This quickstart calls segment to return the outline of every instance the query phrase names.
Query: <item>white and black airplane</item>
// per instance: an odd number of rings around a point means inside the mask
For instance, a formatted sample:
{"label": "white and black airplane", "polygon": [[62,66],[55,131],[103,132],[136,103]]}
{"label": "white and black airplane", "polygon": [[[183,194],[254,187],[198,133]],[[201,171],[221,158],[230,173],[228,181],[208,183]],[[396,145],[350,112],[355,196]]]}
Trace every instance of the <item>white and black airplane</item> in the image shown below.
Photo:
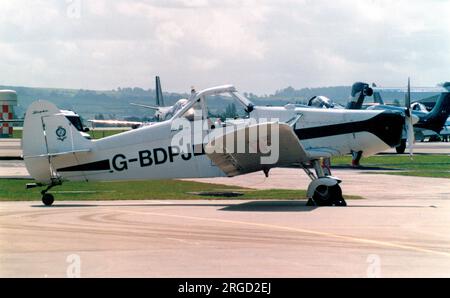
{"label": "white and black airplane", "polygon": [[[268,175],[271,168],[279,167],[297,167],[303,169],[312,181],[307,189],[308,205],[346,206],[340,186],[341,180],[324,171],[321,165],[322,160],[356,151],[362,151],[366,157],[399,145],[407,115],[393,111],[365,111],[301,108],[293,106],[279,107],[257,107],[231,85],[226,85],[192,93],[186,104],[171,119],[97,140],[86,139],[55,105],[46,101],[36,101],[29,106],[25,119],[22,144],[25,164],[29,173],[38,182],[27,187],[47,187],[41,192],[44,205],[51,205],[55,199],[48,191],[53,187],[67,181],[99,181],[195,178],[234,176],[261,171]],[[249,116],[241,119],[228,121],[218,126],[208,118],[208,101],[218,99],[214,95],[231,96]]]}
{"label": "white and black airplane", "polygon": [[[352,98],[347,108],[354,109],[359,109],[364,101],[365,97],[373,93],[374,100],[377,104],[369,106],[367,110],[386,110],[405,111],[405,108],[391,105],[385,104],[381,96],[382,92],[397,93],[406,93],[407,103],[406,101],[407,110],[419,119],[414,125],[414,139],[423,139],[425,131],[432,131],[439,134],[445,127],[445,123],[450,115],[450,83],[446,83],[439,87],[431,87],[411,88],[408,81],[408,88],[380,88],[374,85],[371,89],[366,83],[355,83],[352,88]],[[418,103],[411,103],[411,92],[418,93],[440,93],[435,105],[429,112]],[[407,139],[406,132],[405,131],[400,145],[396,147],[397,153],[402,154],[406,151]]]}
{"label": "white and black airplane", "polygon": [[[353,84],[349,103],[344,107],[323,96],[315,96],[309,102],[308,106],[316,108],[325,108],[359,110],[363,109],[370,110],[387,110],[396,111],[402,113],[410,113],[419,120],[414,123],[414,138],[409,145],[410,149],[415,139],[422,140],[427,134],[429,135],[433,133],[437,134],[441,132],[445,133],[447,119],[450,115],[450,83],[446,83],[439,87],[431,87],[411,88],[408,80],[408,88],[383,88],[377,87],[374,83],[371,87],[366,83],[358,82]],[[429,112],[419,102],[411,103],[411,93],[441,93],[433,109]],[[401,107],[385,104],[381,96],[383,92],[405,94],[407,99],[405,102],[406,107]],[[395,147],[397,153],[402,154],[405,152],[407,146],[408,134],[406,130],[406,124],[402,139],[399,145]],[[359,162],[362,156],[362,152],[352,152],[352,164],[359,167]],[[373,97],[373,103],[369,104],[365,103],[366,97]]]}

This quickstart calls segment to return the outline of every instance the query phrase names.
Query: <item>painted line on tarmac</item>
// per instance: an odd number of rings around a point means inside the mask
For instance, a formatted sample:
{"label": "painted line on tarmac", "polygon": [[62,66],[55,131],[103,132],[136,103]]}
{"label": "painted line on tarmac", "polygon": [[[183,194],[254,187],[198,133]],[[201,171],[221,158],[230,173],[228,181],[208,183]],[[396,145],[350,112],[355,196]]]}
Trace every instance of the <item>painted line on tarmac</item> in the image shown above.
{"label": "painted line on tarmac", "polygon": [[384,241],[370,239],[336,234],[327,232],[323,232],[306,229],[289,227],[275,225],[269,224],[239,221],[220,219],[199,217],[179,215],[160,213],[138,211],[120,210],[123,212],[142,215],[142,214],[166,217],[195,220],[198,221],[205,221],[240,225],[244,225],[279,230],[295,232],[306,234],[326,237],[338,239],[356,243],[361,243],[379,246],[388,247],[412,251],[450,257],[450,253],[428,249],[415,246],[401,244]]}

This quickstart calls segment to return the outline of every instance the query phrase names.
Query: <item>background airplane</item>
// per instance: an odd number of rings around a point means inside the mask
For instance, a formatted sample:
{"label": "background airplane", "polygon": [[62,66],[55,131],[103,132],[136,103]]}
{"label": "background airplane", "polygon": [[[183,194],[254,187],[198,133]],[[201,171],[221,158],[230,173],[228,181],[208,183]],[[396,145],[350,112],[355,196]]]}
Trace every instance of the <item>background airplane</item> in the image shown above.
{"label": "background airplane", "polygon": [[159,121],[163,121],[171,118],[181,107],[187,103],[188,99],[181,99],[176,102],[173,106],[165,106],[164,99],[161,86],[160,77],[156,75],[155,80],[156,89],[155,87],[156,95],[156,106],[147,105],[134,103],[131,103],[131,105],[137,106],[153,110],[155,111],[155,118]]}
{"label": "background airplane", "polygon": [[[433,93],[431,92],[441,93],[433,109],[429,111],[422,105],[416,102],[411,105],[411,113],[416,116],[420,119],[414,126],[415,138],[420,140],[423,139],[423,132],[426,130],[431,130],[438,134],[443,130],[446,122],[450,114],[450,83],[446,83],[441,87],[412,88],[409,92],[419,93]],[[402,88],[386,88],[371,87],[372,93],[378,104],[367,107],[370,110],[392,110],[401,111],[405,108],[392,105],[385,104],[381,96],[382,92],[399,93],[404,93],[409,91]],[[370,91],[367,91],[368,85],[363,83],[357,83],[353,85],[352,92],[353,97],[347,108],[360,109],[362,104]],[[397,153],[401,154],[405,152],[407,142],[405,133],[401,145],[396,148]]]}
{"label": "background airplane", "polygon": [[[160,77],[156,75],[155,80],[156,104],[155,106],[135,103],[130,103],[131,105],[153,110],[155,111],[154,116],[157,122],[167,120],[173,117],[173,115],[183,107],[188,101],[187,99],[181,99],[177,101],[174,105],[170,106],[165,106],[163,94],[161,86]],[[97,124],[115,125],[126,126],[130,126],[134,129],[147,125],[151,125],[153,123],[140,122],[134,121],[112,120],[87,120],[95,126]]]}
{"label": "background airplane", "polygon": [[[450,114],[450,83],[446,83],[439,87],[411,88],[408,80],[408,88],[380,88],[373,84],[372,87],[366,83],[358,82],[353,84],[351,94],[351,99],[345,108],[351,110],[359,110],[363,109],[372,110],[390,110],[402,113],[410,113],[419,119],[414,125],[414,140],[422,140],[428,135],[433,133],[438,134],[446,131],[445,126]],[[406,107],[402,107],[385,104],[381,94],[389,92],[407,95],[406,96],[409,103],[411,99],[411,93],[441,93],[433,109],[429,111],[421,104],[417,102],[410,104],[406,103]],[[342,106],[323,96],[316,96],[311,99],[308,104],[310,107],[342,109]],[[407,146],[407,133],[405,129],[400,145],[396,147],[396,152],[400,154],[404,154]],[[352,166],[359,166],[362,152],[353,152]],[[369,104],[365,103],[366,98],[373,97],[373,103]]]}

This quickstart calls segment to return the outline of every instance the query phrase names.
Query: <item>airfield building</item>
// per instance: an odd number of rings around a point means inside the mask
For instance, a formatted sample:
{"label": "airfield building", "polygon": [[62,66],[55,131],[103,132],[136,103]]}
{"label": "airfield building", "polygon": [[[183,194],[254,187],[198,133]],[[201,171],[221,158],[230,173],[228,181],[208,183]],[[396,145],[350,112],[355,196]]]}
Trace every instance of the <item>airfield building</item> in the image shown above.
{"label": "airfield building", "polygon": [[13,131],[13,123],[3,122],[6,120],[10,120],[14,119],[14,107],[17,106],[17,92],[10,90],[0,90],[0,120],[4,120],[0,123],[1,127],[0,132],[0,138],[7,138],[12,137]]}

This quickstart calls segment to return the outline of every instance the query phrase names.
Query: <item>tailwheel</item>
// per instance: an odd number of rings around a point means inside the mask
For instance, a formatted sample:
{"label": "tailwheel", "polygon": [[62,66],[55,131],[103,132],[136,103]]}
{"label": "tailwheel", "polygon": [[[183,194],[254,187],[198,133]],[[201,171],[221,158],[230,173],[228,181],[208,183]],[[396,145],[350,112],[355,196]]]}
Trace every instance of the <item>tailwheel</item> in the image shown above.
{"label": "tailwheel", "polygon": [[[46,189],[42,190],[41,193],[42,197],[42,201],[45,206],[50,206],[52,205],[54,201],[54,196],[51,194],[47,192],[54,187],[62,184],[62,181],[60,180],[53,180],[51,184],[47,185]],[[26,186],[29,188],[32,188],[30,187]]]}
{"label": "tailwheel", "polygon": [[53,204],[54,200],[54,196],[52,194],[46,193],[42,195],[42,201],[45,206],[51,206]]}

